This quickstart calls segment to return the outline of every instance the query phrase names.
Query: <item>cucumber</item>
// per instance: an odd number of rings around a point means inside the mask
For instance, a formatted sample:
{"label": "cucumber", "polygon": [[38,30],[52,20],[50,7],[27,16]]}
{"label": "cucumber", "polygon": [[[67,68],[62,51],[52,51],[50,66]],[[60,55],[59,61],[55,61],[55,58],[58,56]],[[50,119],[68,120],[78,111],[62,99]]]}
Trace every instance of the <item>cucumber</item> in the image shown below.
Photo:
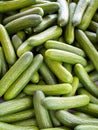
{"label": "cucumber", "polygon": [[22,11],[33,8],[38,7],[42,8],[44,12],[45,16],[47,14],[52,14],[57,12],[59,8],[59,4],[56,2],[47,2],[49,3],[37,4],[33,5],[29,7],[22,9]]}
{"label": "cucumber", "polygon": [[68,2],[65,0],[57,0],[57,1],[59,4],[58,16],[58,20],[57,21],[59,26],[63,27],[64,26],[68,23],[69,17],[69,13]]}
{"label": "cucumber", "polygon": [[37,126],[37,123],[35,118],[32,118],[30,119],[19,121],[12,123],[12,124],[20,126]]}
{"label": "cucumber", "polygon": [[60,37],[62,33],[62,29],[58,26],[53,26],[49,28],[42,32],[30,37],[31,38],[29,38],[18,48],[17,53],[18,56],[22,55],[23,53],[29,50],[31,50],[36,46],[42,45],[42,44],[48,40],[53,39],[55,39],[59,37],[59,35]]}
{"label": "cucumber", "polygon": [[6,24],[18,18],[28,15],[33,14],[37,14],[43,16],[44,14],[43,9],[39,7],[35,7],[37,8],[30,9],[23,12],[17,13],[17,14],[6,17],[3,21],[3,24]]}
{"label": "cucumber", "polygon": [[91,21],[88,27],[89,30],[95,32],[95,34],[98,27],[98,23],[94,21]]}
{"label": "cucumber", "polygon": [[63,109],[76,108],[80,106],[84,106],[88,104],[89,104],[89,97],[86,95],[76,95],[78,96],[64,97],[47,97],[44,99],[43,99],[42,103],[47,109],[52,110],[58,110]]}
{"label": "cucumber", "polygon": [[98,69],[98,64],[97,66],[98,62],[98,53],[96,49],[89,39],[88,38],[85,33],[81,30],[76,30],[76,39],[81,46],[84,50],[87,55],[93,64],[97,71]]}
{"label": "cucumber", "polygon": [[5,122],[0,122],[0,129],[3,130],[12,130],[10,129],[17,130],[38,130],[38,127],[34,126],[28,126],[22,127],[24,126],[18,126],[10,124],[4,123]]}
{"label": "cucumber", "polygon": [[47,85],[38,85],[34,84],[36,85],[32,84],[29,84],[25,87],[24,92],[28,95],[33,95],[35,91],[39,90],[44,92],[46,95],[51,95],[49,96],[54,95],[58,95],[67,94],[71,92],[72,88],[73,87],[69,84],[67,83],[63,83],[61,84]]}
{"label": "cucumber", "polygon": [[18,48],[22,43],[22,41],[19,36],[15,34],[15,35],[12,36],[12,43],[15,50],[16,52]]}
{"label": "cucumber", "polygon": [[93,64],[89,61],[86,67],[85,68],[86,72],[89,73],[93,71],[94,71],[95,68]]}
{"label": "cucumber", "polygon": [[79,107],[74,109],[80,112],[82,112],[88,114],[97,118],[98,116],[98,104],[90,103],[84,107]]}
{"label": "cucumber", "polygon": [[83,94],[87,95],[90,99],[90,102],[93,103],[98,104],[98,99],[91,94],[86,90],[82,88],[79,88],[78,90],[78,94]]}
{"label": "cucumber", "polygon": [[72,65],[67,63],[63,63],[63,65],[71,74],[72,72]]}
{"label": "cucumber", "polygon": [[40,54],[39,54],[35,56],[33,61],[27,69],[27,70],[24,71],[16,80],[8,89],[5,94],[4,97],[5,100],[9,100],[15,98],[23,89],[28,83],[31,79],[31,77],[39,68],[43,60],[43,56]]}
{"label": "cucumber", "polygon": [[13,20],[7,24],[6,23],[5,27],[10,35],[11,35],[18,32],[19,31],[20,31],[26,28],[33,27],[37,26],[40,22],[41,24],[42,18],[40,15],[36,14],[31,14],[33,15],[28,15],[18,18],[14,20]]}
{"label": "cucumber", "polygon": [[65,127],[58,127],[52,128],[40,129],[43,130],[71,130],[71,129],[64,126]]}
{"label": "cucumber", "polygon": [[74,53],[80,56],[85,57],[85,54],[83,50],[79,48],[66,44],[66,43],[53,40],[50,40],[46,41],[44,45],[46,49],[57,49],[67,51],[73,53]]}
{"label": "cucumber", "polygon": [[29,80],[33,83],[38,83],[40,79],[39,73],[37,72],[36,72],[31,76],[31,80]]}
{"label": "cucumber", "polygon": [[92,130],[90,129],[94,130],[98,130],[98,126],[91,124],[93,125],[79,125],[74,128],[74,130]]}
{"label": "cucumber", "polygon": [[44,128],[49,128],[50,127],[51,128],[52,127],[52,123],[50,118],[49,115],[48,111],[41,103],[43,102],[41,101],[45,99],[44,93],[41,91],[36,91],[34,94],[33,99],[35,114],[36,120],[39,128],[41,129]]}
{"label": "cucumber", "polygon": [[16,61],[16,55],[13,47],[9,36],[8,33],[5,28],[1,23],[0,26],[0,41],[3,48],[5,57],[8,64],[13,65]]}
{"label": "cucumber", "polygon": [[72,24],[72,20],[76,6],[76,4],[72,2],[72,3],[69,4],[69,21],[67,25],[66,27],[65,25],[64,33],[64,37],[65,41],[69,44],[72,44],[74,41],[74,26]]}
{"label": "cucumber", "polygon": [[51,15],[46,15],[43,19],[41,23],[36,27],[33,28],[33,31],[36,33],[40,32],[53,25],[54,25],[55,21],[56,23],[57,18],[57,14],[49,14]]}
{"label": "cucumber", "polygon": [[67,83],[72,83],[73,78],[71,73],[64,67],[63,66],[60,62],[58,62],[48,59],[45,58],[45,61],[48,66],[53,73],[55,74],[58,79],[64,83],[64,82]]}
{"label": "cucumber", "polygon": [[96,119],[97,120],[93,119],[84,119],[72,114],[72,113],[69,112],[64,110],[60,110],[56,112],[56,116],[57,118],[60,122],[68,127],[69,127],[73,128],[78,125],[97,125],[98,127],[98,120]]}
{"label": "cucumber", "polygon": [[85,60],[83,57],[82,57],[76,54],[69,52],[57,49],[49,49],[45,51],[45,57],[50,59],[53,60],[60,62],[65,62],[70,64],[74,64],[79,63],[83,65],[84,66],[88,65],[87,64],[86,58]]}
{"label": "cucumber", "polygon": [[26,39],[26,35],[24,31],[20,31],[15,34],[23,41]]}
{"label": "cucumber", "polygon": [[[85,12],[82,18],[81,22],[78,26],[78,28],[82,30],[86,30],[88,27],[91,21],[91,20],[93,17],[98,7],[98,0],[90,0],[90,5],[89,3],[88,7]],[[84,3],[85,3],[85,2],[84,1]]]}
{"label": "cucumber", "polygon": [[1,79],[0,82],[0,96],[4,95],[4,94],[7,90],[12,84],[21,74],[26,68],[27,70],[27,67],[31,64],[33,57],[32,53],[31,52],[27,52],[23,54],[15,63],[6,73]]}
{"label": "cucumber", "polygon": [[96,97],[98,97],[98,92],[97,94],[98,89],[96,85],[94,83],[90,78],[84,67],[80,64],[76,64],[74,68],[75,73],[79,78],[80,81],[88,91],[89,92],[95,96]]}
{"label": "cucumber", "polygon": [[0,47],[0,58],[2,62],[1,63],[1,77],[5,75],[5,74],[8,70],[7,62],[6,61],[3,49],[4,48]]}
{"label": "cucumber", "polygon": [[52,85],[52,84],[56,84],[57,83],[56,79],[54,75],[50,70],[46,64],[46,63],[43,62],[40,68],[39,67],[39,71],[41,75],[46,83]]}
{"label": "cucumber", "polygon": [[18,0],[13,1],[9,0],[11,1],[0,1],[0,13],[5,13],[3,12],[11,11],[23,8],[29,6],[33,4],[35,4],[35,0],[27,0],[29,1],[25,0],[20,0],[22,1]]}
{"label": "cucumber", "polygon": [[90,2],[90,0],[79,0],[76,7],[72,20],[72,23],[75,27],[76,26],[80,24],[85,11]]}
{"label": "cucumber", "polygon": [[30,110],[26,110],[12,114],[7,115],[0,117],[0,121],[2,122],[11,123],[23,120],[33,118],[35,114],[34,115],[34,110],[32,109],[28,109]]}
{"label": "cucumber", "polygon": [[0,103],[0,117],[3,116],[7,116],[5,115],[11,114],[24,110],[31,108],[32,108],[33,103],[32,105],[32,99],[30,97],[26,97],[24,98],[19,99],[15,99],[8,101],[7,101]]}
{"label": "cucumber", "polygon": [[79,81],[78,77],[75,77],[74,75],[73,80],[71,86],[72,84],[72,91],[69,93],[64,96],[74,96],[76,93],[79,83]]}

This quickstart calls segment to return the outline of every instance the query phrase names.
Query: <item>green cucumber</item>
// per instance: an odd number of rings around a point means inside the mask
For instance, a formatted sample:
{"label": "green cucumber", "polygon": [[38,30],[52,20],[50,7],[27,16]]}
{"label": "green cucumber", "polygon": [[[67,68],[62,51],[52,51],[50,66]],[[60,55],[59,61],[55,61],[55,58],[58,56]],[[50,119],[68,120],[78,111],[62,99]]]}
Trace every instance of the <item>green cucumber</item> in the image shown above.
{"label": "green cucumber", "polygon": [[47,109],[52,110],[58,110],[63,109],[76,108],[80,106],[84,106],[88,104],[89,104],[89,97],[86,95],[76,95],[78,96],[64,97],[47,97],[44,99],[43,99],[42,103]]}
{"label": "green cucumber", "polygon": [[83,57],[85,57],[85,54],[83,50],[77,47],[72,46],[67,44],[66,43],[53,40],[49,40],[47,41],[46,41],[44,45],[46,49],[57,49],[67,51],[73,53],[74,53]]}
{"label": "green cucumber", "polygon": [[31,63],[33,59],[33,56],[31,52],[27,52],[23,54],[15,63],[6,73],[1,79],[0,82],[0,96],[2,96],[12,84],[21,74],[26,68],[27,70],[27,68]]}
{"label": "green cucumber", "polygon": [[0,116],[4,116],[10,114],[11,114],[24,110],[31,108],[32,108],[33,103],[32,105],[32,99],[30,97],[26,97],[24,98],[19,99],[15,99],[8,101],[7,101],[0,103]]}
{"label": "green cucumber", "polygon": [[91,124],[93,125],[79,125],[74,128],[74,130],[92,130],[90,129],[94,130],[98,130],[98,126]]}
{"label": "green cucumber", "polygon": [[46,63],[43,62],[40,68],[39,67],[39,71],[41,75],[46,83],[52,85],[52,84],[56,84],[57,83],[56,79],[54,75],[50,70],[46,64]]}
{"label": "green cucumber", "polygon": [[59,4],[58,16],[58,20],[57,21],[59,26],[61,26],[61,27],[66,25],[67,24],[69,19],[69,15],[68,2],[65,0],[57,0],[57,1]]}
{"label": "green cucumber", "polygon": [[72,88],[73,87],[69,84],[67,83],[63,83],[61,84],[47,85],[38,85],[34,84],[36,85],[32,84],[29,84],[25,87],[24,92],[28,95],[33,95],[35,91],[39,90],[44,92],[46,95],[51,95],[49,96],[54,95],[58,95],[67,94],[71,92]]}
{"label": "green cucumber", "polygon": [[62,29],[58,26],[53,26],[49,28],[42,32],[30,37],[19,47],[17,51],[17,55],[19,56],[25,52],[29,50],[31,50],[36,46],[42,45],[42,44],[48,40],[53,39],[55,39],[59,37],[59,35],[60,37],[62,33]]}
{"label": "green cucumber", "polygon": [[6,24],[18,18],[28,15],[33,14],[37,14],[43,16],[44,13],[42,8],[38,7],[35,8],[31,9],[30,9],[26,11],[18,13],[17,14],[6,17],[3,21],[4,24]]}
{"label": "green cucumber", "polygon": [[68,63],[63,63],[63,65],[71,74],[72,72],[72,65]]}
{"label": "green cucumber", "polygon": [[76,4],[72,2],[72,3],[69,4],[69,21],[67,25],[66,27],[65,25],[64,36],[65,40],[68,44],[72,44],[74,41],[74,26],[72,24],[72,17],[73,17],[76,6]]}
{"label": "green cucumber", "polygon": [[35,114],[35,115],[38,126],[40,129],[45,128],[49,128],[50,127],[51,128],[52,127],[52,123],[47,109],[41,104],[43,102],[41,101],[45,99],[45,96],[43,92],[41,91],[36,91],[34,94],[33,99]]}
{"label": "green cucumber", "polygon": [[90,78],[84,67],[80,64],[76,64],[74,68],[75,73],[78,77],[80,81],[89,92],[95,96],[98,97],[98,92],[97,94],[98,88]]}
{"label": "green cucumber", "polygon": [[[81,22],[78,26],[78,28],[82,30],[86,30],[88,27],[91,21],[91,20],[93,17],[98,7],[98,0],[90,0],[90,3],[87,8],[82,18]],[[84,1],[84,3],[85,3],[85,2]]]}
{"label": "green cucumber", "polygon": [[3,12],[11,11],[23,8],[29,6],[33,4],[35,4],[35,0],[20,0],[22,1],[18,0],[13,1],[9,0],[11,1],[0,1],[0,13],[5,13]]}
{"label": "green cucumber", "polygon": [[88,65],[87,64],[86,58],[85,60],[83,57],[73,53],[61,50],[57,49],[49,49],[45,51],[45,57],[50,59],[53,60],[61,62],[64,62],[72,64],[80,63],[81,64],[84,66]]}
{"label": "green cucumber", "polygon": [[31,76],[31,80],[29,80],[33,83],[38,83],[40,78],[39,74],[40,73],[36,72]]}
{"label": "green cucumber", "polygon": [[18,32],[19,31],[20,31],[26,28],[33,27],[37,26],[40,22],[41,24],[42,18],[40,15],[36,14],[30,14],[32,15],[27,15],[16,19],[14,20],[13,20],[7,24],[6,23],[5,27],[10,35],[11,35]]}
{"label": "green cucumber", "polygon": [[0,117],[0,121],[8,123],[11,123],[23,120],[33,118],[35,114],[34,115],[34,110],[32,109],[28,109],[30,110],[26,110],[12,114],[7,115]]}
{"label": "green cucumber", "polygon": [[98,127],[98,120],[97,119],[95,120],[91,118],[89,119],[84,118],[86,119],[84,119],[75,115],[74,115],[71,113],[67,111],[61,110],[60,110],[56,112],[56,116],[57,118],[60,122],[68,127],[74,128],[74,127],[78,125],[83,125],[81,124],[86,125],[97,125]]}
{"label": "green cucumber", "polygon": [[58,79],[64,83],[64,82],[68,83],[72,83],[73,78],[71,73],[64,67],[63,66],[60,62],[57,62],[49,59],[45,59],[45,61],[48,66],[53,73],[54,74],[55,74]]}
{"label": "green cucumber", "polygon": [[64,126],[65,127],[57,127],[53,128],[55,127],[51,128],[41,129],[42,130],[71,130],[71,129]]}
{"label": "green cucumber", "polygon": [[19,126],[6,123],[2,122],[0,122],[0,129],[3,130],[12,130],[10,129],[17,130],[38,130],[38,127],[34,126],[24,126],[26,127],[22,126]]}
{"label": "green cucumber", "polygon": [[42,31],[51,26],[54,25],[55,21],[56,23],[57,18],[57,14],[49,14],[51,15],[46,15],[43,19],[41,23],[36,27],[33,28],[33,31],[37,33]]}
{"label": "green cucumber", "polygon": [[92,70],[93,72],[95,68],[93,64],[89,61],[86,67],[85,68],[85,69],[87,72],[88,73],[92,72]]}
{"label": "green cucumber", "polygon": [[4,97],[5,100],[9,100],[15,98],[23,89],[28,83],[31,79],[31,77],[39,68],[43,60],[43,56],[40,54],[39,54],[35,56],[33,61],[27,69],[27,70],[24,71],[16,80],[8,89],[5,94]]}
{"label": "green cucumber", "polygon": [[96,33],[96,31],[98,27],[98,22],[92,21],[91,21],[88,27],[88,30],[92,31]]}
{"label": "green cucumber", "polygon": [[16,61],[16,55],[13,47],[9,36],[8,33],[5,28],[1,23],[0,25],[0,41],[2,45],[4,52],[5,57],[8,64],[13,65]]}
{"label": "green cucumber", "polygon": [[80,24],[85,11],[90,2],[90,0],[79,0],[76,7],[72,20],[72,23],[75,27],[76,26]]}
{"label": "green cucumber", "polygon": [[96,49],[89,39],[88,38],[85,33],[81,30],[76,30],[76,39],[81,46],[84,50],[87,55],[95,67],[97,71],[98,69],[98,53]]}

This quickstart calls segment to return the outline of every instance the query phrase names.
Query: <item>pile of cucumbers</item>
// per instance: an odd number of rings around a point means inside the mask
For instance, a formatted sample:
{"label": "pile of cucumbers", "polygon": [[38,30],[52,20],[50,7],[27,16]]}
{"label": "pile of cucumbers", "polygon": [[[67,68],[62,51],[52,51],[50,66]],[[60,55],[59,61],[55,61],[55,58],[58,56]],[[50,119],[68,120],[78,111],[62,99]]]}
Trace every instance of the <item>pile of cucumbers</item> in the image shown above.
{"label": "pile of cucumbers", "polygon": [[98,130],[98,0],[0,0],[0,130]]}

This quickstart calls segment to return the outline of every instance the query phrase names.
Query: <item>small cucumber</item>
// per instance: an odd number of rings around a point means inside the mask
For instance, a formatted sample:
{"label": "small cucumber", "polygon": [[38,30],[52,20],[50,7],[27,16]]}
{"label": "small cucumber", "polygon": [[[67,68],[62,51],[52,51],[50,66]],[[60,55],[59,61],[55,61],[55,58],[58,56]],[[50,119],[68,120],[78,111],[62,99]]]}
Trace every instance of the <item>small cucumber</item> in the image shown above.
{"label": "small cucumber", "polygon": [[35,115],[38,126],[40,129],[45,128],[49,128],[50,127],[51,128],[52,127],[52,123],[47,109],[42,105],[42,100],[46,99],[45,98],[45,96],[43,92],[41,91],[36,91],[34,94],[33,99],[35,114]]}
{"label": "small cucumber", "polygon": [[31,52],[27,52],[23,54],[15,63],[6,73],[1,79],[0,82],[0,96],[2,96],[12,84],[21,74],[26,68],[27,70],[27,68],[31,63],[33,59],[33,54]]}
{"label": "small cucumber", "polygon": [[35,0],[16,0],[14,1],[0,1],[0,13],[5,13],[3,12],[11,11],[23,8],[29,6],[33,4],[35,4]]}
{"label": "small cucumber", "polygon": [[38,72],[36,72],[31,76],[31,80],[29,80],[33,83],[38,83],[40,79],[40,76]]}
{"label": "small cucumber", "polygon": [[89,118],[91,119],[84,119],[72,114],[73,113],[67,112],[69,111],[60,110],[56,112],[56,116],[57,118],[60,122],[68,127],[74,128],[75,126],[80,125],[97,125],[98,127],[98,122],[97,118],[96,120]]}
{"label": "small cucumber", "polygon": [[40,15],[36,14],[31,14],[33,15],[28,15],[18,18],[14,20],[13,20],[7,24],[6,23],[5,27],[10,35],[11,35],[18,32],[19,31],[20,31],[26,28],[33,27],[37,26],[40,22],[41,24],[42,18]]}
{"label": "small cucumber", "polygon": [[46,95],[51,95],[49,96],[54,95],[58,95],[67,94],[71,92],[72,88],[73,87],[69,84],[67,83],[63,83],[61,84],[47,85],[38,85],[34,84],[36,85],[32,84],[29,84],[25,87],[24,92],[28,95],[33,95],[35,91],[39,90],[44,92]]}
{"label": "small cucumber", "polygon": [[58,21],[58,25],[62,27],[63,26],[65,26],[68,22],[69,18],[69,14],[68,3],[66,0],[57,0],[57,1],[59,4],[58,16],[58,20],[56,21]]}
{"label": "small cucumber", "polygon": [[92,21],[91,21],[88,27],[88,30],[92,31],[96,33],[96,31],[98,27],[98,22]]}
{"label": "small cucumber", "polygon": [[61,62],[65,62],[70,64],[74,64],[79,63],[83,65],[84,66],[88,65],[87,64],[86,58],[85,60],[82,56],[77,55],[77,54],[66,51],[55,49],[49,49],[45,51],[45,57],[50,59],[53,60]]}
{"label": "small cucumber", "polygon": [[81,30],[76,30],[76,39],[81,46],[84,50],[87,55],[92,62],[96,69],[97,71],[98,69],[98,53],[96,49],[89,39],[88,38],[85,33]]}
{"label": "small cucumber", "polygon": [[76,64],[74,68],[75,72],[75,73],[78,77],[80,81],[89,92],[95,96],[98,97],[98,92],[97,94],[98,88],[90,78],[84,67],[80,64]]}
{"label": "small cucumber", "polygon": [[93,125],[79,125],[74,128],[74,130],[98,130],[98,126],[91,124]]}
{"label": "small cucumber", "polygon": [[15,99],[8,101],[7,101],[0,103],[0,116],[4,116],[10,114],[11,114],[24,110],[28,109],[32,107],[32,99],[30,97],[26,97],[24,98],[19,99]]}
{"label": "small cucumber", "polygon": [[46,97],[45,100],[44,98],[42,103],[47,109],[52,110],[58,110],[63,109],[76,108],[80,106],[84,106],[88,104],[89,104],[89,97],[86,95],[76,95],[78,96],[64,97]]}

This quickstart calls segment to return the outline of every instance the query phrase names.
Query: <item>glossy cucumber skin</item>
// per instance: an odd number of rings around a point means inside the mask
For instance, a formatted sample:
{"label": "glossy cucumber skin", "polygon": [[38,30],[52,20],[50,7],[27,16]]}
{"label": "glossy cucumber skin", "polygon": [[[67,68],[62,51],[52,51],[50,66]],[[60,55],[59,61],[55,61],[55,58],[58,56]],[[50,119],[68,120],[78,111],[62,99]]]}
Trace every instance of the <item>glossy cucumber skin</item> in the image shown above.
{"label": "glossy cucumber skin", "polygon": [[25,0],[23,0],[19,1],[21,0],[18,0],[14,1],[4,1],[2,2],[1,0],[0,5],[0,13],[5,13],[3,12],[11,11],[23,8],[24,7],[31,5],[35,3],[35,0],[27,0],[29,1]]}
{"label": "glossy cucumber skin", "polygon": [[8,72],[7,70],[7,72],[2,78],[0,81],[0,96],[2,96],[10,86],[21,74],[31,63],[33,59],[33,54],[31,52],[27,52],[23,54],[15,63],[9,70]]}
{"label": "glossy cucumber skin", "polygon": [[35,114],[38,125],[40,129],[45,128],[51,128],[52,127],[52,123],[49,116],[48,110],[43,106],[41,102],[42,102],[42,101],[45,97],[44,93],[41,91],[36,91],[33,97],[34,108],[35,110]]}
{"label": "glossy cucumber skin", "polygon": [[45,54],[46,58],[50,58],[49,59],[61,62],[64,62],[72,64],[80,63],[81,64],[84,66],[88,65],[87,64],[86,58],[85,60],[83,57],[82,57],[76,54],[69,52],[57,49],[49,49],[47,50],[46,50]]}
{"label": "glossy cucumber skin", "polygon": [[90,129],[94,130],[98,130],[98,126],[94,125],[79,125],[75,127],[74,130],[92,130]]}
{"label": "glossy cucumber skin", "polygon": [[21,12],[14,15],[8,17],[3,20],[3,23],[6,24],[18,18],[28,15],[33,14],[37,14],[43,16],[44,13],[42,8],[38,7],[35,8],[31,9],[30,9],[26,11]]}
{"label": "glossy cucumber skin", "polygon": [[84,106],[88,104],[89,102],[89,97],[86,95],[78,95],[78,96],[64,97],[51,97],[53,96],[49,97],[47,97],[42,101],[44,102],[42,102],[45,107],[50,110],[58,110],[63,109],[76,108],[80,106]]}
{"label": "glossy cucumber skin", "polygon": [[86,89],[92,94],[97,97],[98,97],[98,92],[97,94],[98,89],[96,85],[94,83],[90,78],[84,67],[80,64],[76,64],[74,68],[76,74],[79,78],[80,80],[83,84]]}
{"label": "glossy cucumber skin", "polygon": [[29,15],[18,18],[12,21],[5,25],[5,27],[10,35],[11,35],[18,32],[19,31],[20,31],[26,28],[33,27],[37,26],[40,22],[41,24],[42,18],[41,16],[36,14],[31,14],[33,15]]}
{"label": "glossy cucumber skin", "polygon": [[17,55],[19,56],[23,54],[25,52],[29,50],[31,50],[35,47],[41,45],[48,40],[58,38],[60,35],[61,37],[62,31],[62,29],[58,26],[53,26],[49,28],[42,32],[30,37],[31,38],[29,38],[24,42],[23,43],[18,49],[17,51]]}
{"label": "glossy cucumber skin", "polygon": [[98,53],[96,49],[86,35],[82,30],[76,30],[76,39],[81,46],[84,50],[85,52],[92,62],[96,69],[97,71],[98,69]]}

